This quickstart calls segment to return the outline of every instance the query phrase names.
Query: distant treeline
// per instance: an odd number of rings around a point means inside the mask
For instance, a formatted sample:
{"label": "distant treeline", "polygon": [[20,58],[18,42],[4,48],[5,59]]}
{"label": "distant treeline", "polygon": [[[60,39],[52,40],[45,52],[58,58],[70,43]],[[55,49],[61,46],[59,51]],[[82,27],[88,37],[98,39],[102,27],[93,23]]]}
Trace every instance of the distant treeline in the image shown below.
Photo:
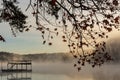
{"label": "distant treeline", "polygon": [[17,59],[21,58],[21,56],[20,55],[7,52],[0,52],[0,61],[6,61],[11,60],[16,58]]}
{"label": "distant treeline", "polygon": [[[114,60],[111,62],[115,63],[119,63],[120,61],[120,38],[116,37],[118,38],[113,38],[108,40],[106,44],[106,53],[107,51],[112,58]],[[100,50],[102,49],[98,47],[98,50]],[[98,55],[99,55],[99,54],[98,53]],[[96,56],[97,56],[97,55],[96,54]]]}
{"label": "distant treeline", "polygon": [[48,61],[52,62],[50,61],[54,62],[57,61],[68,62],[73,60],[73,57],[71,56],[67,53],[55,53],[47,54],[49,53],[35,54],[27,54],[23,55],[17,54],[6,52],[0,52],[0,61],[4,61],[13,60],[18,60],[16,59],[21,60],[22,59],[26,60],[39,61],[43,61],[41,62],[45,61],[49,62]]}
{"label": "distant treeline", "polygon": [[[43,61],[41,62],[46,61],[48,62],[49,61],[55,62],[56,61],[68,62],[73,60],[73,59],[72,55],[71,57],[69,53],[47,53],[33,54],[26,54],[24,55],[16,54],[8,52],[0,52],[0,61],[17,60],[16,59],[22,60],[20,59],[28,59],[34,61]],[[120,38],[114,38],[116,39],[111,39],[108,41],[107,42],[107,46],[106,44],[107,48],[107,52],[112,56],[113,60],[114,58],[113,62],[116,63],[120,62]]]}
{"label": "distant treeline", "polygon": [[112,57],[114,60],[114,62],[120,62],[120,38],[113,38],[115,39],[110,39],[107,44],[107,49],[109,53]]}

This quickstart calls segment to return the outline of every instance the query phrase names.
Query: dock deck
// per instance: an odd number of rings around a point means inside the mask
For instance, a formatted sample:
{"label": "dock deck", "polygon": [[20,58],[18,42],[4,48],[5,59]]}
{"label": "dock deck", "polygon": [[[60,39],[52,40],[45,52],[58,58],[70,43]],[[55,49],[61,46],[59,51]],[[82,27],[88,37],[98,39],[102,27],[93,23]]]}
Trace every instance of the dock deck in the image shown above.
{"label": "dock deck", "polygon": [[20,69],[3,69],[0,71],[5,72],[32,72],[32,70]]}
{"label": "dock deck", "polygon": [[15,78],[13,79],[7,79],[10,80],[31,80],[31,78]]}
{"label": "dock deck", "polygon": [[13,79],[7,79],[10,80],[31,80],[31,78],[15,78]]}

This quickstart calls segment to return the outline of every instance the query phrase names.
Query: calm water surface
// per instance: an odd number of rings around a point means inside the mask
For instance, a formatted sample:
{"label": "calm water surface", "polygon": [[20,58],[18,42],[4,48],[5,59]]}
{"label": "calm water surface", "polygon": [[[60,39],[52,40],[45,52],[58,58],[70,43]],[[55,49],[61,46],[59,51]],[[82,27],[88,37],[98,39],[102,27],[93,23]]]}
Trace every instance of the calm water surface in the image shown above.
{"label": "calm water surface", "polygon": [[37,64],[39,63],[34,63],[33,66],[33,72],[31,73],[1,73],[0,76],[0,80],[120,80],[120,66],[119,64],[109,65],[104,65],[101,67],[97,67],[94,69],[93,69],[89,66],[84,67],[82,71],[78,72],[77,69],[75,69],[72,65],[72,63],[45,63]]}
{"label": "calm water surface", "polygon": [[[89,77],[77,76],[71,76],[65,75],[59,74],[61,75],[56,74],[58,75],[54,74],[55,75],[51,74],[45,74],[33,73],[8,73],[6,74],[1,74],[1,76],[0,80],[93,80],[93,79]],[[27,76],[25,75],[27,74]],[[21,77],[21,75],[22,75],[22,76]]]}

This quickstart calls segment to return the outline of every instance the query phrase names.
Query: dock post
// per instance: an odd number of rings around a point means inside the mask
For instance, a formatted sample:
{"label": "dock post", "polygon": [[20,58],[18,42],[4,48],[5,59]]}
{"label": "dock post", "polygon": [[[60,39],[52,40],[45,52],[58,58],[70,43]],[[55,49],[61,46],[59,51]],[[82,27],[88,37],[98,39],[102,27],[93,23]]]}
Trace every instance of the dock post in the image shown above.
{"label": "dock post", "polygon": [[18,64],[16,64],[16,69],[18,69]]}
{"label": "dock post", "polygon": [[21,63],[21,71],[23,69],[23,65]]}
{"label": "dock post", "polygon": [[26,72],[27,70],[27,63],[26,65]]}
{"label": "dock post", "polygon": [[2,65],[2,60],[1,62],[1,72],[3,68]]}
{"label": "dock post", "polygon": [[9,63],[7,63],[7,69],[8,71],[8,67]]}
{"label": "dock post", "polygon": [[32,62],[31,64],[31,68],[30,68],[32,71]]}

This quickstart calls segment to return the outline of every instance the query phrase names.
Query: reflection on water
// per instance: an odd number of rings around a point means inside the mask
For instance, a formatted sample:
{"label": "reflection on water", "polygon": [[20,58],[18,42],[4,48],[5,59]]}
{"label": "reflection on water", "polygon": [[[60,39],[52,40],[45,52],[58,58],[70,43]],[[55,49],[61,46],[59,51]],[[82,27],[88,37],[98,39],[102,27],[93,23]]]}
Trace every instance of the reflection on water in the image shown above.
{"label": "reflection on water", "polygon": [[42,63],[40,64],[33,64],[33,72],[29,73],[28,72],[24,73],[1,73],[0,80],[120,80],[120,65],[118,64],[102,65],[104,66],[99,67],[95,67],[94,69],[89,66],[84,67],[82,71],[78,72],[77,71],[71,64],[65,63]]}
{"label": "reflection on water", "polygon": [[100,68],[98,68],[98,69],[94,71],[93,75],[93,79],[96,80],[120,80],[120,67],[119,62],[118,64],[104,65]]}
{"label": "reflection on water", "polygon": [[34,73],[1,73],[1,77],[0,80],[93,80],[91,78],[87,77],[78,76],[74,75],[69,75],[55,74],[48,74]]}
{"label": "reflection on water", "polygon": [[16,72],[18,73],[1,73],[1,79],[0,80],[32,80],[32,73],[24,72],[25,73],[21,72]]}

